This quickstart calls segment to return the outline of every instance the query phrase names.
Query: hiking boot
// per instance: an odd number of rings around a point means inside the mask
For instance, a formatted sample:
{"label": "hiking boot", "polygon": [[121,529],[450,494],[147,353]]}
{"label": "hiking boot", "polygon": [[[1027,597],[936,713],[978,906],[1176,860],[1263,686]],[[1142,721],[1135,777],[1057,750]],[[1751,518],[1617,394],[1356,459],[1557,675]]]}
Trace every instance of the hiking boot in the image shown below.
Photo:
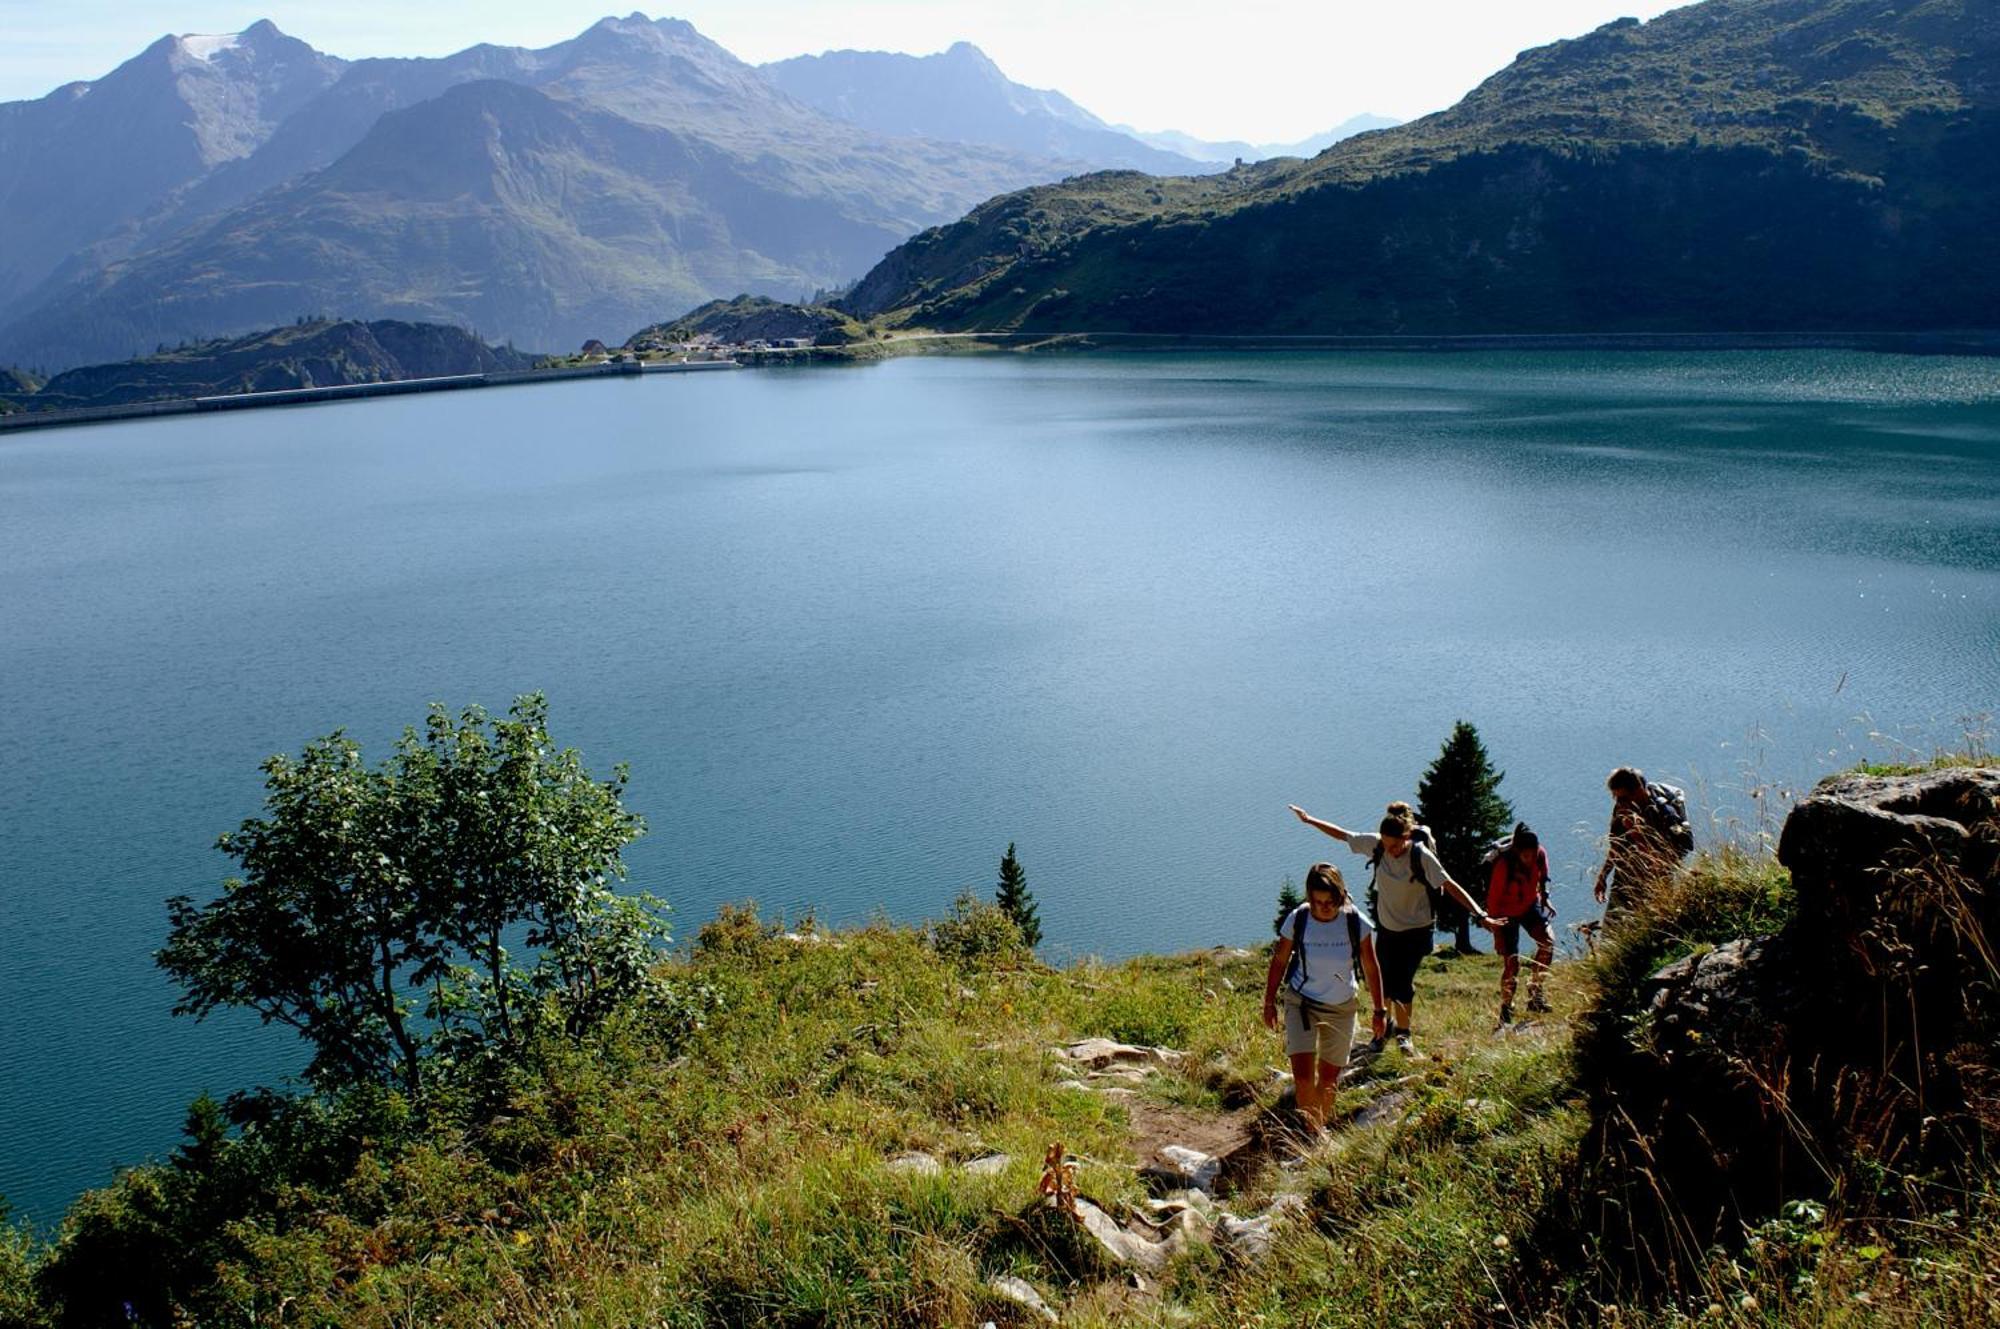
{"label": "hiking boot", "polygon": [[1512,1003],[1504,1002],[1499,1006],[1498,1029],[1503,1030],[1514,1022],[1514,1013]]}
{"label": "hiking boot", "polygon": [[1398,1029],[1395,1034],[1395,1040],[1398,1051],[1405,1057],[1414,1057],[1416,1052],[1410,1031]]}
{"label": "hiking boot", "polygon": [[1530,992],[1527,1004],[1527,1010],[1532,1013],[1547,1013],[1551,1011],[1551,1007],[1543,995],[1539,992]]}

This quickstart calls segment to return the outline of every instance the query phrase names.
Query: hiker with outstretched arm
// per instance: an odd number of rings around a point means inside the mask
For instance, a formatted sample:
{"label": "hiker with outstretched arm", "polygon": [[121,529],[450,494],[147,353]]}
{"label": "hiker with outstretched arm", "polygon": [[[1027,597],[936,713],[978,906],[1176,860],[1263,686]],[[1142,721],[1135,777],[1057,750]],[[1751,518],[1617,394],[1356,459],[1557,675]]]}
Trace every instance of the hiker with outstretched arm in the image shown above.
{"label": "hiker with outstretched arm", "polygon": [[1694,839],[1686,815],[1685,793],[1671,785],[1650,781],[1635,767],[1618,767],[1607,778],[1606,787],[1613,798],[1606,857],[1594,883],[1594,898],[1605,906],[1604,917],[1608,924],[1658,887],[1692,849]]}
{"label": "hiker with outstretched arm", "polygon": [[1283,1023],[1298,1107],[1310,1130],[1323,1129],[1352,1046],[1360,982],[1364,979],[1373,1003],[1372,1032],[1377,1042],[1384,1036],[1386,1013],[1371,924],[1354,905],[1338,868],[1324,862],[1311,865],[1305,879],[1306,901],[1282,920],[1268,970],[1262,1016],[1266,1028],[1278,1029],[1282,1000]]}
{"label": "hiker with outstretched arm", "polygon": [[1423,958],[1431,952],[1435,917],[1431,893],[1437,890],[1459,900],[1473,920],[1492,931],[1499,926],[1465,890],[1449,877],[1407,803],[1391,803],[1376,833],[1351,832],[1335,824],[1313,817],[1295,804],[1289,809],[1301,822],[1347,844],[1352,851],[1368,858],[1373,875],[1377,930],[1376,947],[1396,1045],[1405,1056],[1414,1057],[1413,1027],[1414,977]]}
{"label": "hiker with outstretched arm", "polygon": [[1503,1030],[1514,1020],[1513,1001],[1517,984],[1520,936],[1525,931],[1536,946],[1528,981],[1527,1011],[1539,1014],[1550,1010],[1543,991],[1555,950],[1549,924],[1556,911],[1548,895],[1549,872],[1547,856],[1535,832],[1525,823],[1517,823],[1511,835],[1494,846],[1483,861],[1488,873],[1487,909],[1502,924],[1496,931],[1496,952],[1503,957],[1498,1027]]}

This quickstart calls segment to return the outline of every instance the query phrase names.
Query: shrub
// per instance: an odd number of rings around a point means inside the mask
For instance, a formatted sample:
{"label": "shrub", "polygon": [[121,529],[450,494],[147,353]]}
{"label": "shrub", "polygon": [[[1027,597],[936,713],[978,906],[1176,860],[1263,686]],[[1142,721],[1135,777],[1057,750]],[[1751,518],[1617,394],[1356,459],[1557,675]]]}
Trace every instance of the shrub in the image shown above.
{"label": "shrub", "polygon": [[966,964],[1017,962],[1025,957],[1027,949],[1019,928],[1002,908],[966,890],[956,898],[949,917],[930,924],[929,943],[939,955]]}

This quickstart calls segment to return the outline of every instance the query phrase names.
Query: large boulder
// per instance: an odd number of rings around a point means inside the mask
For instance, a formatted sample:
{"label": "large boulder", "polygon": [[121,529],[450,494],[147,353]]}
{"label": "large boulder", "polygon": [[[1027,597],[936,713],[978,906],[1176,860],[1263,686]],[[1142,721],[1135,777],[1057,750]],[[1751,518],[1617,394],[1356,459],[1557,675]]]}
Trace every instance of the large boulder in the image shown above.
{"label": "large boulder", "polygon": [[1792,1197],[1828,1194],[1861,1171],[1901,1178],[1905,1195],[1920,1195],[1929,1181],[1947,1185],[1988,1159],[2000,1136],[2000,916],[2000,769],[1952,768],[1917,775],[1836,777],[1822,784],[1788,816],[1777,855],[1793,876],[1795,919],[1774,937],[1740,939],[1689,956],[1659,970],[1633,1004],[1629,1049],[1608,1062],[1596,1095],[1594,1145],[1608,1189],[1607,1220],[1650,1257],[1697,1252]]}

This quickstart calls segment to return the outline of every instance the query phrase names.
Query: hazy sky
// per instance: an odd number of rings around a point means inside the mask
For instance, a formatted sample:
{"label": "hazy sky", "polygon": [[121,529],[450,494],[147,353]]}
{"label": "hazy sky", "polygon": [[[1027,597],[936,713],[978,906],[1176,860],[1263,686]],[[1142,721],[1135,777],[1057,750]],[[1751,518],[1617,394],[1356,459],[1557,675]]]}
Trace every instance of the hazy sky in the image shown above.
{"label": "hazy sky", "polygon": [[[683,19],[751,63],[842,47],[930,53],[961,39],[977,43],[1016,81],[1060,90],[1105,119],[1149,129],[1175,128],[1208,138],[1277,141],[1301,138],[1363,111],[1411,118],[1448,105],[1523,49],[1587,31],[1624,14],[1646,19],[1678,6],[1651,0],[1100,0],[683,0],[650,13]],[[504,0],[0,0],[0,101],[40,96],[66,81],[98,77],[166,32],[229,33],[267,16],[282,29],[338,56],[442,55],[479,42],[540,47],[574,35],[602,15],[591,7]]]}

